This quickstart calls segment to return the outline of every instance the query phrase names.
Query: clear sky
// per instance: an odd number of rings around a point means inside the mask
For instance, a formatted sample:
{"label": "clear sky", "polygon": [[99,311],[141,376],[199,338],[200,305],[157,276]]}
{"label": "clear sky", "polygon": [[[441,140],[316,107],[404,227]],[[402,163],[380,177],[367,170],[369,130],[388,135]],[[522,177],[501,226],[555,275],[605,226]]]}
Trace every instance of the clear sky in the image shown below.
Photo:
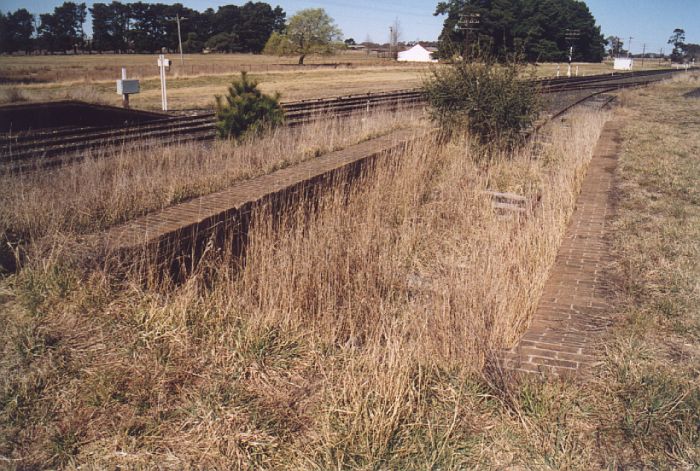
{"label": "clear sky", "polygon": [[[387,1],[357,0],[267,0],[272,5],[280,4],[290,16],[297,10],[313,7],[323,7],[332,16],[343,31],[346,38],[352,37],[358,42],[364,41],[368,36],[375,42],[388,42],[389,27],[397,18],[401,27],[401,40],[435,40],[439,34],[442,26],[442,18],[432,16],[437,0],[391,0]],[[612,35],[623,37],[626,48],[632,35],[632,51],[640,54],[644,43],[648,51],[658,52],[663,47],[668,54],[670,47],[665,43],[674,30],[679,27],[685,29],[687,42],[700,43],[700,0],[585,0],[606,37]],[[4,11],[26,8],[35,14],[49,12],[64,0],[0,0],[0,9]],[[209,7],[215,8],[225,4],[242,4],[244,1],[218,0],[180,0],[184,5],[201,11]],[[87,0],[88,6],[94,2]],[[165,0],[161,3],[174,3]],[[112,0],[102,0],[106,3]]]}

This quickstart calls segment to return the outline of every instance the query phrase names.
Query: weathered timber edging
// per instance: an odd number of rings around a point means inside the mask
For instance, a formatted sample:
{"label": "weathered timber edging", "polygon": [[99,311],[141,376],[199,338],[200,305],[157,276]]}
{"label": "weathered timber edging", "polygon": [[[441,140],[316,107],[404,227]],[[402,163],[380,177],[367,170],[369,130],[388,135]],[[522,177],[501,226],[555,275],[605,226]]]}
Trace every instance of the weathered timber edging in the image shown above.
{"label": "weathered timber edging", "polygon": [[521,372],[536,373],[570,374],[596,364],[601,358],[600,340],[612,321],[608,282],[605,273],[611,259],[606,237],[613,209],[612,192],[617,158],[621,145],[620,131],[623,125],[618,121],[610,121],[606,125],[601,135],[582,185],[581,192],[561,246],[530,326],[516,346],[504,355],[504,366]]}
{"label": "weathered timber edging", "polygon": [[183,265],[194,263],[203,249],[202,244],[215,240],[219,245],[227,241],[240,247],[244,245],[252,210],[263,205],[268,204],[281,209],[286,203],[338,178],[351,178],[358,175],[363,168],[380,156],[403,149],[416,138],[417,129],[404,129],[279,170],[272,173],[237,183],[224,190],[197,198],[136,219],[108,230],[100,237],[102,249],[108,254],[115,255],[120,259],[129,259],[146,250],[150,259],[156,253],[160,262],[177,263],[174,269],[181,270]]}

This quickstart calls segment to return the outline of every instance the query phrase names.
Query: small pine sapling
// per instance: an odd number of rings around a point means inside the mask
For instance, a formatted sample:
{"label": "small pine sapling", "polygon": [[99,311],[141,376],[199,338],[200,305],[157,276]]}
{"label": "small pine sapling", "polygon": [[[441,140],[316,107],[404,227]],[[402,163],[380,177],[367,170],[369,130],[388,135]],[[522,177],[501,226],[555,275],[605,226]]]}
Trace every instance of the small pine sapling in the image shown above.
{"label": "small pine sapling", "polygon": [[280,96],[278,92],[273,96],[264,94],[257,88],[258,82],[248,78],[246,72],[241,72],[241,77],[233,80],[228,90],[228,94],[224,96],[216,96],[216,113],[218,134],[221,138],[230,139],[239,139],[248,135],[259,135],[263,131],[284,123],[284,114],[279,101]]}

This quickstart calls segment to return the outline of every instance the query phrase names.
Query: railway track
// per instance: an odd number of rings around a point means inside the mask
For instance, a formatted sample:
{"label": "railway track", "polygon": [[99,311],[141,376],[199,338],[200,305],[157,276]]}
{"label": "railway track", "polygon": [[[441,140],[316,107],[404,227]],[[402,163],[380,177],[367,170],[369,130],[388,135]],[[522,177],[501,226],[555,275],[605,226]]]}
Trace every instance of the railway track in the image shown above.
{"label": "railway track", "polygon": [[[215,139],[214,112],[203,112],[192,115],[168,117],[134,126],[118,127],[113,126],[72,128],[0,136],[0,173],[13,173],[62,165],[82,158],[91,151],[98,155],[110,153],[135,144],[144,148],[154,143],[172,141],[180,143]],[[389,110],[401,107],[419,106],[425,102],[420,88],[388,92],[344,96],[282,103],[287,126],[297,126],[321,118],[345,116],[360,112],[381,109]],[[668,78],[679,71],[676,70],[635,72],[623,74],[569,78],[543,79],[534,81],[545,95],[568,94],[590,91],[594,94],[614,91],[619,89],[642,86]]]}

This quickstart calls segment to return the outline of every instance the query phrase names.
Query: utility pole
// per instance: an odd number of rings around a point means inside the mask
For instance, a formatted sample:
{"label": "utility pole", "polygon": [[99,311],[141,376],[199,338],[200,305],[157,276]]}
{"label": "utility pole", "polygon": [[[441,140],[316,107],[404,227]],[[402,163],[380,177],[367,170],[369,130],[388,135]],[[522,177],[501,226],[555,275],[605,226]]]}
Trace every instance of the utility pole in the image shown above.
{"label": "utility pole", "polygon": [[568,67],[567,76],[571,78],[572,68],[573,50],[574,48],[573,43],[579,38],[580,34],[580,30],[567,29],[565,33],[565,37],[568,42],[570,46],[569,50],[568,63]]}
{"label": "utility pole", "polygon": [[664,50],[662,47],[660,50],[659,65],[661,65],[664,58]]}
{"label": "utility pole", "polygon": [[177,28],[178,34],[179,48],[181,63],[182,66],[184,66],[184,60],[182,47],[181,32],[180,21],[188,19],[184,17],[180,19],[179,14],[178,12],[176,15]]}
{"label": "utility pole", "polygon": [[473,31],[478,31],[480,23],[480,13],[463,13],[465,14],[460,14],[460,18],[457,25],[457,29],[465,32],[465,47],[463,56],[466,61],[470,55],[469,51],[470,41],[470,33]]}
{"label": "utility pole", "polygon": [[644,43],[643,46],[642,60],[641,64],[642,68],[644,67],[645,55],[646,47],[646,43]]}
{"label": "utility pole", "polygon": [[390,26],[389,28],[390,32],[389,49],[389,55],[391,59],[393,57],[392,52],[393,41],[394,35],[393,26]]}

